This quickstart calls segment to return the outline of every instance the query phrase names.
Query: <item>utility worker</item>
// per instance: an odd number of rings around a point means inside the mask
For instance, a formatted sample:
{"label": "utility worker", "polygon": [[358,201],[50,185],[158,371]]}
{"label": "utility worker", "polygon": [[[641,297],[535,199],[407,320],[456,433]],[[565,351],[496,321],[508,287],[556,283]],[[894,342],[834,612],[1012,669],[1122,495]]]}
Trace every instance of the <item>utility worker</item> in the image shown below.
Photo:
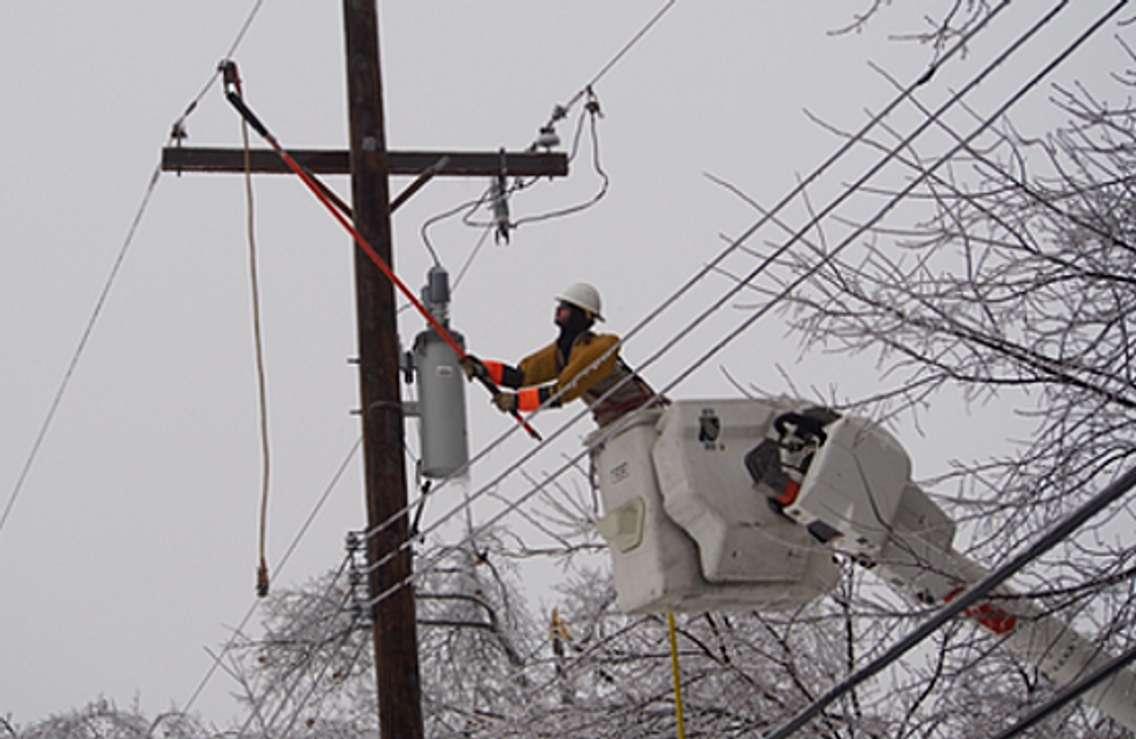
{"label": "utility worker", "polygon": [[[619,338],[612,334],[596,334],[590,331],[596,320],[603,321],[599,291],[588,283],[575,283],[559,294],[553,321],[561,331],[556,341],[526,357],[515,367],[496,361],[482,361],[470,355],[461,362],[468,379],[484,375],[497,385],[514,389],[519,392],[501,392],[492,400],[498,409],[508,414],[515,411],[532,412],[558,393],[551,405],[556,407],[581,397],[592,411],[597,424],[603,427],[629,412],[652,402],[665,403],[665,398],[657,398],[651,387],[618,357]],[[619,384],[608,397],[602,397]]]}

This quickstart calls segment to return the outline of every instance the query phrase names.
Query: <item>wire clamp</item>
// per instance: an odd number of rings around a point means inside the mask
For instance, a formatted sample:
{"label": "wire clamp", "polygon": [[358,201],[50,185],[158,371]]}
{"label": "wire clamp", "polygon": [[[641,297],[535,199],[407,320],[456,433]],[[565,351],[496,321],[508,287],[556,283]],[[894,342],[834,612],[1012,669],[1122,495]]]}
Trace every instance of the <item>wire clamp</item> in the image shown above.
{"label": "wire clamp", "polygon": [[491,184],[490,193],[491,208],[493,213],[496,230],[494,236],[495,243],[500,244],[503,240],[506,245],[509,241],[509,232],[512,227],[508,205],[507,177],[508,173],[505,148],[500,148],[500,172]]}
{"label": "wire clamp", "polygon": [[602,112],[600,102],[590,85],[586,90],[587,98],[585,105],[585,109],[588,114],[602,118],[604,117]]}
{"label": "wire clamp", "polygon": [[217,69],[222,75],[223,85],[227,93],[230,89],[235,90],[237,95],[243,96],[242,85],[237,65],[232,59],[225,59],[218,63]]}
{"label": "wire clamp", "polygon": [[[171,130],[169,135],[171,140],[174,141],[176,148],[181,149],[184,140],[188,139],[189,135],[186,127],[184,123],[184,117],[175,121],[172,125]],[[179,164],[176,171],[179,178],[182,174],[182,170]]]}

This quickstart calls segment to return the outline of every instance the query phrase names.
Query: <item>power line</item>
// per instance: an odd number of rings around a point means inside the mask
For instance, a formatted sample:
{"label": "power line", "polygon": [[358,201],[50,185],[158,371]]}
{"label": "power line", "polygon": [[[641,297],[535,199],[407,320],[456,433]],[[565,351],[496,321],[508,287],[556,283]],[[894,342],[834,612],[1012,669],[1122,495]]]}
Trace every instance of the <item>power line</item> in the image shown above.
{"label": "power line", "polygon": [[126,236],[113,262],[112,267],[74,351],[40,428],[29,454],[23,466],[0,519],[0,532],[8,520],[17,498],[20,494],[60,405],[61,401],[90,338],[93,328],[101,313],[129,249],[161,175],[160,164],[151,174],[141,202],[128,229]]}
{"label": "power line", "polygon": [[1013,726],[996,735],[991,739],[1011,739],[1040,722],[1054,712],[1116,673],[1136,659],[1136,646],[1110,660],[1100,668],[1080,681],[1068,685]]}
{"label": "power line", "polygon": [[[277,570],[278,575],[282,570],[335,488],[361,446],[363,437],[359,437],[340,464],[315,505],[281,557]],[[260,604],[260,599],[254,599],[235,629],[234,634],[215,657],[212,663],[181,712],[187,714],[216,671],[225,655],[233,649],[237,639]],[[345,561],[332,579],[333,585],[342,575]],[[408,447],[407,454],[413,457]]]}
{"label": "power line", "polygon": [[[1038,192],[1023,179],[1016,176],[974,148],[967,146],[967,152],[977,160],[990,169],[1001,178],[1005,180],[1024,193],[1043,208],[1106,241],[1129,251],[1134,251],[1133,246],[1118,235],[1108,233],[1106,230],[1055,204],[1052,198],[1047,197]],[[878,65],[869,62],[869,65],[892,84],[896,85],[894,78]],[[913,96],[909,101],[921,114],[927,115],[927,109]],[[957,133],[950,127],[940,122],[939,127],[947,134],[957,139]],[[949,187],[950,183],[942,182]]]}
{"label": "power line", "polygon": [[265,0],[255,0],[254,4],[238,32],[224,58],[227,59],[232,58],[237,49],[243,41],[249,30],[256,16],[259,12]]}
{"label": "power line", "polygon": [[[590,118],[590,128],[593,152],[593,168],[601,179],[602,185],[598,193],[586,202],[535,216],[523,218],[510,225],[514,228],[525,223],[534,223],[577,213],[593,206],[606,195],[610,181],[599,162],[599,147],[596,130],[596,119],[599,115],[600,107],[593,88],[636,46],[676,3],[678,0],[668,0],[622,48],[580,89],[564,104],[555,105],[548,123],[541,129],[541,133],[551,132],[554,125],[560,120],[565,118],[575,104],[585,97],[588,99],[586,111]],[[575,157],[582,128],[578,123],[575,134],[570,161]],[[539,140],[531,145],[529,149],[535,149],[539,144]]]}
{"label": "power line", "polygon": [[[835,700],[897,660],[948,621],[959,615],[1028,564],[1067,538],[1083,524],[1123,496],[1136,485],[1136,467],[1133,467],[1063,519],[1027,548],[997,568],[913,631],[869,663],[832,688],[802,711],[763,739],[785,739],[805,726]],[[1117,10],[1128,0],[1123,0],[1113,11]]]}
{"label": "power line", "polygon": [[[291,715],[280,736],[287,737],[293,726],[326,674],[329,667],[334,664],[335,653],[333,652],[321,671],[313,680],[309,690],[299,702]],[[345,669],[345,673],[349,674],[368,644],[366,640],[359,640],[359,645]],[[346,628],[338,648],[344,647],[354,630],[357,620],[356,619]]]}
{"label": "power line", "polygon": [[[590,97],[588,111],[592,118],[593,156],[594,166],[603,183],[600,193],[587,203],[536,217],[522,219],[523,222],[534,222],[577,212],[591,206],[606,194],[609,179],[598,163],[598,143],[595,139],[595,118],[598,111],[598,103],[593,110],[592,104],[594,99],[593,88],[655,25],[675,4],[678,0],[668,0],[626,44],[581,88],[564,104],[555,105],[551,117],[542,130],[549,129],[558,121],[565,118],[575,104],[585,97]],[[474,201],[469,201],[427,219],[419,231],[425,247],[436,265],[441,266],[439,257],[427,234],[427,228],[470,207],[469,212],[462,218],[466,225],[481,226],[485,224],[471,222],[467,219],[490,196],[491,188]],[[514,191],[523,189],[538,178],[527,181],[519,179],[510,187],[497,196],[504,199]],[[574,157],[582,126],[577,125],[572,154],[569,161]],[[535,149],[538,144],[534,143],[529,149]]]}
{"label": "power line", "polygon": [[[245,722],[238,731],[238,736],[242,736],[254,719],[261,714],[261,709],[270,696],[273,689],[280,683],[286,682],[293,674],[297,674],[296,679],[286,691],[276,709],[268,720],[265,730],[266,735],[271,736],[268,730],[273,726],[307,673],[304,669],[304,665],[316,657],[314,649],[309,657],[285,672],[282,676],[265,687],[261,699],[255,702]],[[318,600],[326,600],[345,570],[348,559],[345,557],[339,568]],[[343,641],[350,637],[357,619],[353,618],[349,626],[344,629]],[[348,590],[339,604],[338,612],[351,596]],[[328,665],[334,661],[334,653],[325,663],[325,667],[320,673],[320,680]],[[286,731],[280,736],[287,736]],[[302,710],[303,703],[299,706]]]}
{"label": "power line", "polygon": [[[600,153],[597,129],[597,119],[600,115],[597,102],[593,108],[591,100],[586,113],[588,118],[592,157],[592,168],[601,180],[601,186],[598,192],[586,201],[581,203],[560,209],[536,215],[519,218],[511,224],[512,228],[518,228],[522,225],[562,217],[583,211],[595,205],[606,195],[611,180],[600,163]],[[584,117],[582,116],[577,127],[571,155],[569,161],[575,157],[583,128]]]}
{"label": "power line", "polygon": [[[625,344],[693,287],[793,200],[834,163],[845,155],[850,149],[918,87],[930,80],[934,71],[957,53],[1000,12],[1010,3],[1005,0],[950,49],[935,65],[926,71],[844,143],[820,165],[804,178],[767,213],[632,328],[624,337],[621,345]],[[511,427],[471,459],[465,467],[435,486],[435,492],[455,476],[463,473],[498,447],[516,431]],[[929,125],[925,123],[912,134],[902,141],[861,180],[847,188],[843,197],[881,169],[894,156]],[[742,288],[738,287],[730,291],[679,335],[680,339]],[[940,109],[940,113],[956,101],[1000,62],[1001,57],[985,69],[962,91],[956,94]],[[541,445],[524,456],[525,460],[586,414],[586,410],[578,413]],[[362,533],[367,536],[377,533],[406,513],[406,509]],[[595,360],[582,374],[606,360],[616,347]],[[664,352],[657,352],[644,366],[652,363]],[[547,401],[552,402],[562,394],[562,390]],[[477,497],[495,482],[472,496]],[[674,345],[673,340],[663,351]],[[802,232],[812,227],[811,223]]]}
{"label": "power line", "polygon": [[[460,269],[451,287],[451,293],[455,293],[464,277],[471,267],[474,260],[481,250],[492,228],[492,223],[484,228],[473,249]],[[408,302],[402,305],[397,309],[396,314],[400,315],[414,306]]]}
{"label": "power line", "polygon": [[[327,501],[361,446],[362,438],[358,437],[338,467],[308,516],[295,535],[277,565],[277,575],[282,571],[313,522],[316,516]],[[233,635],[215,658],[181,711],[183,713],[188,713],[218,668],[221,660],[234,646],[237,636],[245,627],[260,603],[259,599],[255,598],[236,628]]]}
{"label": "power line", "polygon": [[587,84],[570,99],[568,103],[561,107],[565,112],[583,97],[638,43],[675,4],[678,0],[668,0],[652,18],[607,62]]}
{"label": "power line", "polygon": [[[534,495],[538,493],[552,480],[575,465],[587,452],[582,452],[572,459],[549,477],[541,484],[535,487],[512,504],[507,507],[485,522],[476,530],[471,532],[466,540],[481,533],[521,505]],[[693,366],[669,384],[662,392],[665,392],[680,382],[711,356],[739,335],[755,321],[767,312],[777,301],[776,301],[764,310],[759,312],[745,321],[733,332],[713,348],[705,355]],[[434,560],[427,563],[425,567],[420,567],[415,574],[394,585],[386,591],[377,594],[371,599],[370,604],[373,605],[379,602],[393,592],[422,575],[429,572],[438,565],[441,559],[435,558]],[[535,449],[524,456],[508,470],[476,494],[475,496],[471,496],[470,501],[477,495],[481,494],[486,490],[496,486],[496,484],[518,466],[523,463],[535,453]],[[1003,110],[1011,105],[1027,90],[1031,88],[1040,79],[1040,75],[1015,96],[1004,106]],[[897,195],[896,198],[877,215],[877,220],[907,194],[908,190]],[[568,427],[584,415],[583,411],[558,430],[554,436],[549,437],[549,441],[559,435]],[[740,289],[739,286],[729,293],[715,306],[710,309],[712,311],[722,304],[734,292]],[[762,265],[752,274],[748,277],[745,284],[749,281],[767,266],[768,262]],[[673,341],[657,353],[650,361],[654,361],[659,356],[673,345]],[[949,159],[956,152],[952,151],[947,155],[937,164],[932,169],[936,168]],[[979,76],[976,81],[982,79],[988,71],[1002,61],[999,59]],[[460,505],[444,517],[444,521],[461,509]],[[842,249],[858,236],[854,234],[851,238],[838,248]],[[782,250],[789,248],[797,239],[794,239],[784,245]],[[781,298],[788,294],[788,290],[782,294]],[[802,232],[806,231],[812,226],[807,226]],[[797,285],[795,284],[788,289],[791,290]],[[959,93],[956,98],[960,97],[964,93]],[[912,187],[912,188],[918,184],[918,180]],[[806,279],[807,275],[799,281]],[[1001,111],[995,115],[1001,115]],[[1043,76],[1048,70],[1042,73]],[[703,317],[709,314],[704,313]],[[703,320],[700,317],[698,321]],[[990,125],[988,121],[986,125]],[[980,128],[979,131],[984,130]]]}
{"label": "power line", "polygon": [[[962,142],[951,149],[919,177],[898,193],[868,221],[831,251],[816,265],[794,281],[766,306],[749,317],[661,390],[657,395],[663,395],[678,384],[767,313],[783,299],[885,215],[936,169],[948,161],[970,140],[976,137],[1046,76],[1128,1],[1123,1],[1099,20],[1041,70],[1004,103]],[[704,319],[750,282],[813,227],[822,214],[818,214],[811,222],[801,229],[739,283],[647,360],[643,366],[650,365],[672,347]],[[941,108],[938,113],[949,107],[1052,19],[1068,2],[1063,2],[1056,6]],[[494,480],[471,497],[471,501],[490,489],[583,416],[587,411],[581,411],[553,434],[539,447],[530,451]],[[563,473],[582,458],[586,452],[582,452],[562,467],[544,483],[530,491],[482,526],[481,530],[495,522],[541,490],[548,481]],[[371,599],[372,605],[414,579],[415,574]],[[928,120],[893,150],[893,154],[931,124]],[[459,504],[428,530],[435,528],[462,508]],[[757,229],[751,228],[727,250],[735,248]],[[848,188],[837,200],[841,200],[864,179]],[[768,214],[758,222],[768,221]],[[609,390],[609,394],[616,391],[616,387]]]}
{"label": "power line", "polygon": [[456,292],[461,282],[478,254],[486,242],[488,236],[492,229],[492,223],[484,228],[470,255],[460,269],[454,281],[451,292]]}
{"label": "power line", "polygon": [[[51,403],[31,449],[0,517],[0,532],[3,529],[22,490],[85,348],[129,249],[161,175],[160,162],[151,174],[141,202],[129,227],[123,243],[116,256],[111,269]],[[171,143],[185,136],[184,123],[215,83],[220,73],[216,69],[198,93],[172,125],[168,140]],[[226,57],[231,57],[243,40],[265,0],[256,0],[231,45]]]}
{"label": "power line", "polygon": [[[863,229],[846,240],[813,270],[799,279],[764,309],[754,314],[716,345],[693,365],[664,388],[659,394],[664,394],[683,380],[691,373],[765,314],[790,292],[855,239]],[[679,334],[647,360],[644,366],[650,365],[671,348],[701,322],[757,276],[778,256],[785,251],[815,224],[824,214],[820,214],[809,224],[802,228],[795,237],[784,244],[778,252],[763,263],[734,288],[727,293]],[[586,414],[586,410],[578,413],[546,439],[544,443],[528,452],[493,480],[466,500],[465,505],[469,505],[487,491],[493,489],[506,477],[530,459],[541,449],[564,432]],[[992,70],[1054,16],[1067,3],[1061,3],[1010,48],[973,79],[968,86],[956,94],[940,109],[940,113],[959,99],[971,88],[976,85]],[[546,484],[575,465],[585,456],[586,452],[581,452],[558,470],[543,483],[530,491],[485,523],[472,535],[476,536],[542,490]],[[789,201],[788,196],[774,209],[726,249],[720,257],[705,268],[694,280],[695,282],[726,255],[737,248],[781,207]],[[1029,89],[1033,87],[1048,71],[1048,68],[1021,90],[981,127],[971,137],[976,136],[998,116],[1008,108]],[[923,178],[918,179],[896,197],[878,213],[874,220],[868,223],[864,228],[869,227],[878,220],[925,178],[926,173]],[[377,603],[406,583],[412,582],[421,572],[427,572],[438,563],[433,561],[425,569],[405,579],[405,583],[400,583],[372,598],[371,604]],[[422,534],[428,533],[440,526],[462,510],[463,505],[459,504],[444,515]],[[510,429],[468,463],[467,468],[484,456],[497,444],[502,442],[514,430]],[[910,136],[889,153],[889,158],[894,155],[927,127],[929,122],[921,126]],[[365,533],[369,536],[385,527],[392,520],[396,520],[399,513]],[[944,163],[960,148],[958,146],[927,171],[929,173]],[[638,325],[628,336],[629,337],[655,315],[667,306],[666,304]],[[908,91],[923,83],[930,77],[925,73]],[[880,163],[870,171],[868,175],[861,179],[862,183],[884,164]],[[845,197],[861,183],[856,183],[849,188],[841,198]],[[798,191],[810,180],[807,178],[798,183]],[[868,125],[869,127],[884,114],[880,113]],[[410,544],[405,542],[396,551],[400,551]],[[678,294],[684,292],[693,282],[687,284]],[[608,394],[618,391],[618,386],[609,390]],[[372,566],[379,566],[386,560],[381,560]],[[605,358],[601,357],[595,361],[599,362]],[[966,38],[959,43],[966,44]],[[884,110],[891,110],[893,104]],[[867,131],[866,127],[858,136]],[[949,52],[942,60],[949,57]],[[830,211],[834,205],[825,211]],[[677,295],[671,299],[677,299]]]}
{"label": "power line", "polygon": [[[492,523],[500,518],[514,508],[524,501],[523,500],[519,501],[510,508],[500,514],[492,521],[488,522],[479,529],[479,531],[482,530]],[[678,382],[685,378],[689,373],[689,371],[693,371],[694,370],[690,370],[686,373],[685,373],[678,378],[667,387],[672,387]],[[727,342],[731,340],[737,336],[740,332],[740,330],[737,332],[726,338],[726,342]],[[756,318],[752,319],[751,319],[744,324],[742,328],[748,327],[748,325],[752,323],[753,320],[756,320]],[[547,480],[546,483],[543,484],[533,491],[534,493],[538,491],[539,491],[539,489],[543,488],[544,484],[547,484]],[[577,418],[572,420],[569,424],[574,423],[580,416],[581,418],[583,414],[581,414],[576,417]],[[372,602],[377,602],[382,598],[382,594],[381,594]],[[717,347],[712,351],[718,351],[716,350],[722,347],[720,346],[724,346],[724,342]],[[575,461],[576,461],[581,457],[584,455],[580,455],[576,458],[577,459],[572,461],[573,465]],[[526,499],[533,493],[529,493],[531,494],[525,496],[525,500]],[[900,193],[902,194],[901,195],[897,197],[903,197],[905,193]],[[760,315],[764,314],[765,311],[763,311]],[[1032,83],[1031,85],[1029,87],[1032,87]],[[1026,89],[1029,89],[1028,86]],[[1121,3],[1122,5],[1125,3]],[[395,587],[399,587],[401,586],[397,586]],[[1008,107],[1009,103],[1007,106]]]}
{"label": "power line", "polygon": [[[2,530],[24,485],[94,328],[122,265],[163,171],[159,163],[152,172],[140,204],[135,214],[75,350],[11,494],[0,518],[0,530]],[[200,90],[171,126],[168,144],[185,137],[185,122],[218,79],[221,71],[215,70]],[[231,57],[244,39],[265,0],[256,0],[224,57]],[[291,544],[281,561],[281,567],[289,557],[330,493],[330,486]],[[215,661],[187,703],[184,712],[188,711],[219,665],[222,654]],[[255,601],[237,629],[243,628],[255,610]],[[354,454],[359,445],[358,440],[348,459]],[[336,474],[337,481],[347,462]],[[232,646],[231,639],[225,650]]]}
{"label": "power line", "polygon": [[[469,225],[478,227],[485,226],[492,226],[496,223],[487,224],[472,222],[465,220],[483,204],[492,199],[492,188],[486,188],[477,198],[465,201],[444,211],[432,216],[425,220],[420,228],[420,236],[425,247],[436,266],[441,267],[442,263],[434,246],[428,237],[428,230],[440,221],[445,220],[465,211],[462,221]],[[500,197],[504,197],[528,185],[523,181],[519,180],[504,191]]]}
{"label": "power line", "polygon": [[[720,349],[739,335],[755,321],[764,314],[798,284],[810,275],[805,275],[798,282],[791,286],[776,300],[768,306],[743,322],[741,326],[729,335],[693,366],[670,383],[662,392],[665,392],[680,382],[694,370]],[[475,536],[480,533],[512,511],[545,487],[545,485],[564,471],[574,465],[583,457],[585,453],[581,453],[571,460],[563,467],[538,486],[479,527],[476,531],[470,532],[470,536]],[[991,123],[993,119],[1000,115],[1020,98],[1024,93],[1030,89],[1055,66],[1059,63],[1085,38],[1095,29],[1090,29],[1077,43],[1073,44],[1036,77],[1003,105],[1001,110],[993,116],[968,138],[972,138],[985,129]],[[390,593],[423,574],[432,570],[440,560],[436,560],[428,564],[425,568],[419,569],[417,573],[404,581],[395,585],[389,590],[374,596],[370,602],[372,605],[379,602]],[[865,226],[869,227],[880,218],[894,206],[894,204],[906,196],[914,186],[918,185],[918,180],[911,188],[898,194],[888,205],[877,214],[876,219]],[[956,147],[931,168],[932,171],[950,159],[957,151],[959,147]],[[748,284],[756,274],[765,268],[767,261],[745,280],[744,284]],[[557,432],[557,435],[585,414],[580,413]],[[838,247],[836,251],[844,248],[859,235],[855,234]],[[783,246],[782,250],[786,249],[798,239],[794,238]],[[495,487],[497,480],[485,488]],[[962,605],[960,610],[970,604],[969,600],[968,603]],[[806,231],[812,226],[806,226],[802,233]],[[1062,7],[1054,8],[1053,14]],[[656,354],[652,361],[660,355]],[[512,469],[503,474],[509,474]],[[975,599],[981,596],[976,594]],[[673,342],[668,347],[664,347],[664,352]],[[518,464],[523,463],[523,458]],[[1101,22],[1107,20],[1107,16]],[[454,510],[460,510],[460,506]],[[1028,33],[1025,38],[1029,37]]]}
{"label": "power line", "polygon": [[[221,70],[219,66],[210,76],[184,110],[182,114],[174,121],[171,127],[171,139],[178,139],[185,136],[184,122],[195,110],[200,101],[207,95],[221,75]],[[249,31],[265,0],[256,0],[222,59],[231,59]]]}

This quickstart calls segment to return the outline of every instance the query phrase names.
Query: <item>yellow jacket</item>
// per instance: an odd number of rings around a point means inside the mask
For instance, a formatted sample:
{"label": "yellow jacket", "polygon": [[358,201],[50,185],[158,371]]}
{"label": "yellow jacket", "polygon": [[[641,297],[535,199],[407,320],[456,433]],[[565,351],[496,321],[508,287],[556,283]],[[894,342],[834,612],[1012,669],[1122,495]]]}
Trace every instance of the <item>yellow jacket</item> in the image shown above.
{"label": "yellow jacket", "polygon": [[[567,357],[562,356],[556,341],[523,358],[515,368],[496,361],[484,362],[492,380],[499,385],[518,389],[518,410],[533,412],[556,394],[561,393],[551,405],[558,406],[581,397],[591,409],[598,425],[605,425],[627,412],[643,405],[655,397],[654,391],[622,361],[618,354],[619,338],[611,334],[598,335],[586,330],[574,339]],[[599,400],[611,390],[610,396]]]}

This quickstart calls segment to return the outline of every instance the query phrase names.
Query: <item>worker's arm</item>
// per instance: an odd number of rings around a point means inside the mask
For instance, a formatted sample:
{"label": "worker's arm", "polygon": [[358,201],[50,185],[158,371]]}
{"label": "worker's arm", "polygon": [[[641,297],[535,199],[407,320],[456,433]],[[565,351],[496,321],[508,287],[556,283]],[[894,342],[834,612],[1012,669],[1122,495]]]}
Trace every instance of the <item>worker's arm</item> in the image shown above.
{"label": "worker's arm", "polygon": [[521,360],[517,368],[518,384],[512,387],[525,388],[554,380],[557,375],[557,349],[556,344],[552,343]]}
{"label": "worker's arm", "polygon": [[556,375],[556,346],[552,344],[525,358],[515,367],[496,360],[481,360],[469,354],[463,362],[463,367],[470,378],[482,373],[497,386],[515,389],[535,385],[555,379]]}
{"label": "worker's arm", "polygon": [[497,386],[516,389],[523,385],[524,377],[522,372],[517,368],[496,360],[483,360],[481,363],[485,369],[487,377]]}
{"label": "worker's arm", "polygon": [[[576,399],[610,375],[618,363],[618,353],[613,349],[619,345],[618,337],[607,334],[593,337],[588,341],[575,346],[565,369],[555,376],[555,345],[552,346],[552,375],[557,379],[554,383],[537,387],[527,387],[518,393],[516,404],[517,409],[523,411],[534,411],[559,392],[564,392],[553,402],[553,406],[558,406]],[[530,379],[526,370],[525,381]]]}

